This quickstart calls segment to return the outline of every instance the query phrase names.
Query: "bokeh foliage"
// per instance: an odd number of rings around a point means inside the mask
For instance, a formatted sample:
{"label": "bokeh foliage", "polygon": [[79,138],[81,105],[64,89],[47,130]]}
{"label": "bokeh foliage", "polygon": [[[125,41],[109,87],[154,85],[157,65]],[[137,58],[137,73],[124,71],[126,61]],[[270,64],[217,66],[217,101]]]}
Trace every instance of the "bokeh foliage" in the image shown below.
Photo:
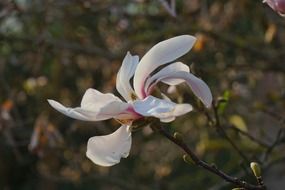
{"label": "bokeh foliage", "polygon": [[[79,105],[82,96],[86,89],[92,87],[104,92],[112,92],[118,95],[115,88],[116,74],[127,51],[142,56],[151,47],[158,42],[177,35],[186,34],[195,35],[198,40],[192,51],[180,60],[190,66],[192,72],[203,79],[210,87],[216,99],[223,97],[227,101],[222,103],[218,110],[221,121],[230,137],[252,161],[261,161],[264,165],[264,176],[266,184],[273,189],[284,189],[284,151],[285,79],[285,21],[259,0],[206,0],[176,1],[177,17],[173,17],[167,12],[159,1],[139,0],[134,1],[119,0],[2,0],[0,4],[0,102],[1,106],[0,131],[0,189],[101,189],[161,189],[165,190],[208,189],[225,189],[234,188],[217,177],[197,167],[183,163],[182,153],[177,147],[146,127],[134,134],[132,148],[129,158],[122,160],[120,164],[110,168],[104,168],[95,165],[85,157],[86,143],[91,136],[109,134],[120,125],[114,121],[94,122],[81,122],[63,116],[49,106],[46,100],[50,97],[70,106]],[[182,133],[187,142],[203,160],[214,163],[225,172],[245,179],[254,183],[254,178],[238,153],[209,125],[200,103],[196,100],[187,85],[180,85],[169,97],[177,102],[189,102],[195,107],[195,111],[179,118],[174,122],[165,126],[170,131],[178,131]],[[266,159],[264,155],[268,150],[229,127],[234,126],[241,130],[249,133],[268,145],[277,144]],[[168,87],[161,85],[162,92],[166,92]],[[209,115],[213,115],[213,110],[208,110]]]}

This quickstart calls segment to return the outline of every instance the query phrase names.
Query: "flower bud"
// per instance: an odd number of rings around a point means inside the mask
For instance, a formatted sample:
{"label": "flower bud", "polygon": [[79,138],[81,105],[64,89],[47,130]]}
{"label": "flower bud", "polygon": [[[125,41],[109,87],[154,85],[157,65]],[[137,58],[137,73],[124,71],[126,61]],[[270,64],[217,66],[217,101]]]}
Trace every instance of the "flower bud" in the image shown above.
{"label": "flower bud", "polygon": [[195,163],[191,157],[189,155],[185,154],[184,156],[183,154],[183,159],[186,163],[190,164],[194,164],[195,166]]}
{"label": "flower bud", "polygon": [[177,132],[174,133],[174,138],[180,141],[183,141],[183,138],[181,134]]}
{"label": "flower bud", "polygon": [[285,17],[285,0],[263,0],[263,3],[267,3],[272,9],[282,16]]}
{"label": "flower bud", "polygon": [[257,178],[261,177],[261,170],[259,164],[255,162],[251,162],[250,165],[251,168],[256,178],[257,176]]}

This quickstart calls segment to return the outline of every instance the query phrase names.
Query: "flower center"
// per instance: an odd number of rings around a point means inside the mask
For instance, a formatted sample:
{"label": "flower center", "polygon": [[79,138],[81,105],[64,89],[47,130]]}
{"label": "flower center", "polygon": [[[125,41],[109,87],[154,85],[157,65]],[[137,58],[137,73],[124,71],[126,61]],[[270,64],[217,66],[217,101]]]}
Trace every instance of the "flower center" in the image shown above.
{"label": "flower center", "polygon": [[137,99],[137,98],[136,94],[132,93],[131,92],[131,96],[130,94],[132,101],[133,101]]}
{"label": "flower center", "polygon": [[123,125],[128,125],[132,123],[133,119],[115,119],[116,121]]}

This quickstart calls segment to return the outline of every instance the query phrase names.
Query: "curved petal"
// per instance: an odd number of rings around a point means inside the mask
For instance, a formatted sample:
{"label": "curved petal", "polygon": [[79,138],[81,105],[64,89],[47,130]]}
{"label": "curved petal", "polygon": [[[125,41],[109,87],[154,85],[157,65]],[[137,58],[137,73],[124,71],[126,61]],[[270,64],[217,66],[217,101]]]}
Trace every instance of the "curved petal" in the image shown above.
{"label": "curved petal", "polygon": [[134,113],[128,111],[130,104],[123,102],[117,97],[112,94],[104,94],[94,89],[88,89],[85,93],[82,99],[81,107],[72,108],[66,107],[59,103],[53,100],[48,100],[49,104],[55,109],[60,112],[72,118],[80,120],[89,121],[96,121],[109,119],[114,117],[118,118],[122,117],[122,119],[130,119],[134,117]]}
{"label": "curved petal", "polygon": [[277,12],[280,16],[285,17],[285,1],[283,0],[263,0],[263,3],[267,3],[273,10]]}
{"label": "curved petal", "polygon": [[48,100],[48,103],[55,109],[61,113],[75,119],[86,121],[92,121],[91,117],[92,118],[96,118],[96,117],[98,113],[93,111],[83,110],[83,109],[79,107],[75,108],[71,108],[63,106],[63,105],[56,101],[52,100]]}
{"label": "curved petal", "polygon": [[144,55],[139,63],[135,72],[134,79],[134,87],[135,91],[139,98],[145,98],[146,96],[144,92],[144,85],[147,78],[155,69],[164,64],[169,63],[185,54],[186,53],[191,49],[194,44],[196,40],[196,38],[192,36],[188,35],[181,35],[161,42],[157,44],[153,47]]}
{"label": "curved petal", "polygon": [[129,101],[133,99],[135,95],[135,93],[130,83],[130,79],[132,78],[134,74],[136,69],[139,62],[139,57],[137,56],[132,56],[128,51],[124,59],[121,67],[117,75],[116,84],[117,91],[123,96],[126,101]]}
{"label": "curved petal", "polygon": [[168,122],[172,122],[177,116],[180,116],[185,114],[193,110],[193,107],[189,104],[177,104],[175,107],[174,111],[170,114],[166,115],[163,115],[159,117],[161,122],[168,123]]}
{"label": "curved petal", "polygon": [[123,125],[113,133],[109,135],[103,136],[97,136],[93,137],[88,140],[86,156],[93,162],[98,165],[103,166],[112,166],[120,162],[120,159],[128,157],[131,146],[132,139],[131,137],[131,133],[129,129],[129,126],[125,126]]}
{"label": "curved petal", "polygon": [[112,102],[122,102],[121,99],[110,93],[105,93],[107,94],[102,93],[99,91],[95,89],[89,88],[89,90],[88,88],[83,96],[81,103],[81,107],[90,110],[97,111],[104,106]]}
{"label": "curved petal", "polygon": [[167,113],[173,111],[175,107],[175,103],[172,102],[168,100],[159,99],[157,98],[152,96],[148,96],[148,97],[142,100],[137,100],[133,102],[133,106],[135,111],[140,114],[144,116],[153,116],[159,113]]}
{"label": "curved petal", "polygon": [[185,114],[193,110],[193,107],[189,104],[177,104],[174,111],[174,115],[176,116],[180,116]]}
{"label": "curved petal", "polygon": [[276,10],[276,2],[273,0],[263,0],[263,3],[267,3],[270,7],[271,8],[274,10]]}
{"label": "curved petal", "polygon": [[174,116],[169,116],[171,117],[160,118],[160,121],[164,123],[168,123],[174,121],[176,117]]}
{"label": "curved petal", "polygon": [[180,62],[175,62],[177,63],[174,63],[165,67],[149,78],[147,80],[144,88],[146,95],[149,95],[151,92],[151,90],[149,90],[150,85],[151,86],[153,87],[158,81],[159,83],[158,79],[160,79],[162,83],[163,82],[169,85],[177,85],[185,81],[183,80],[184,79],[168,78],[168,76],[173,74],[173,73],[181,71],[190,72],[190,70],[188,66]]}
{"label": "curved petal", "polygon": [[176,104],[168,100],[159,99],[152,96],[149,96],[143,100],[138,100],[133,103],[134,110],[138,113],[142,115],[147,117],[150,116],[154,117],[159,118],[161,122],[170,122],[174,120],[176,116],[179,116],[187,113],[191,111],[193,107],[189,104]]}
{"label": "curved petal", "polygon": [[149,87],[148,92],[150,92],[156,83],[162,80],[167,79],[181,79],[185,80],[192,90],[195,95],[201,100],[206,107],[211,107],[212,101],[212,94],[207,84],[202,80],[198,78],[189,72],[179,71],[180,72],[176,72],[169,74],[167,77],[166,75],[161,77],[162,78],[157,79],[155,83],[154,83]]}

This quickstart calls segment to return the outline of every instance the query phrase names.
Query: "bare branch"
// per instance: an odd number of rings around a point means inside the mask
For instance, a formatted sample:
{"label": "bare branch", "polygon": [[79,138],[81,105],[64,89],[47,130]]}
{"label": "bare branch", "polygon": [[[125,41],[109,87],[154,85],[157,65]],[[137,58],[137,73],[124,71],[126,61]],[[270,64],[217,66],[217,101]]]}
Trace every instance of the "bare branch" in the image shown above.
{"label": "bare branch", "polygon": [[199,159],[196,155],[186,144],[182,139],[178,139],[173,136],[166,131],[163,127],[157,126],[153,126],[153,129],[157,131],[162,135],[178,146],[186,152],[191,158],[196,165],[220,177],[228,182],[236,185],[239,187],[244,188],[248,190],[264,190],[267,188],[263,185],[264,186],[258,185],[253,185],[241,180],[241,179],[233,177],[227,174],[220,170],[214,165],[213,164],[211,165]]}

